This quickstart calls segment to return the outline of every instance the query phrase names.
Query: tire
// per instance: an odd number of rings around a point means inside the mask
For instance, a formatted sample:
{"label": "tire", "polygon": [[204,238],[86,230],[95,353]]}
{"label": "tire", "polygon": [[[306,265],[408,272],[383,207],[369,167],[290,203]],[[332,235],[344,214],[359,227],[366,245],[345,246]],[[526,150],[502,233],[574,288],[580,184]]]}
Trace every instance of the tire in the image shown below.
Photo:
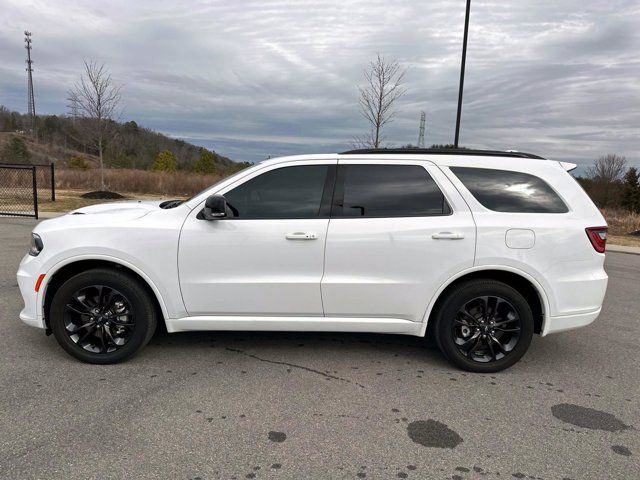
{"label": "tire", "polygon": [[79,273],[62,284],[55,293],[49,311],[49,319],[50,327],[57,341],[66,352],[83,362],[95,364],[110,364],[124,361],[140,351],[150,340],[156,328],[157,321],[155,304],[147,290],[136,278],[126,273],[114,269],[96,268]]}
{"label": "tire", "polygon": [[451,290],[441,302],[436,314],[435,335],[439,349],[448,360],[461,369],[478,373],[494,373],[508,368],[517,362],[526,352],[532,340],[534,325],[532,310],[525,298],[518,291],[502,282],[478,279],[462,283]]}

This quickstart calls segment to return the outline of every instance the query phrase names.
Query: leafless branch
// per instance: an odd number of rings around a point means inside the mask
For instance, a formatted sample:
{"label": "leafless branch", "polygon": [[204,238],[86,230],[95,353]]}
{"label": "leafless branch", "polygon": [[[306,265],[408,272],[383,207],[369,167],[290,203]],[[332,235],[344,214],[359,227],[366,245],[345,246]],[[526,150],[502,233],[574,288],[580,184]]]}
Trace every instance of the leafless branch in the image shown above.
{"label": "leafless branch", "polygon": [[[363,149],[374,148],[375,138],[375,134],[373,130],[372,130],[366,134],[356,136],[352,137],[352,139],[348,144],[354,149]],[[380,141],[381,143],[384,137],[380,137]]]}
{"label": "leafless branch", "polygon": [[395,116],[394,103],[407,91],[403,86],[405,71],[401,70],[397,60],[388,61],[378,53],[376,59],[370,63],[369,68],[364,72],[365,80],[365,86],[359,86],[360,98],[359,102],[361,115],[371,124],[372,132],[369,147],[379,148],[381,141],[381,128],[392,121]]}
{"label": "leafless branch", "polygon": [[588,178],[598,181],[608,183],[612,183],[616,181],[621,180],[626,170],[626,157],[614,154],[608,154],[598,158],[594,163],[594,165],[588,168],[586,172]]}
{"label": "leafless branch", "polygon": [[98,148],[100,160],[101,184],[101,189],[104,190],[103,160],[103,153],[109,130],[121,99],[121,86],[115,86],[110,74],[103,64],[84,60],[84,73],[68,93],[69,108],[74,118],[81,117],[83,129]]}

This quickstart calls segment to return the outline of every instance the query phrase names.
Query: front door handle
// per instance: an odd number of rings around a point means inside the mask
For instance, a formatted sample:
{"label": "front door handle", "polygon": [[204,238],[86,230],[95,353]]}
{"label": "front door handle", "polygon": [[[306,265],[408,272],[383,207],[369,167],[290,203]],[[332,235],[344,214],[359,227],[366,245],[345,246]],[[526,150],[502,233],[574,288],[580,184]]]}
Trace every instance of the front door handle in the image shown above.
{"label": "front door handle", "polygon": [[316,233],[314,232],[296,232],[292,233],[289,233],[284,236],[288,240],[316,240],[318,237]]}
{"label": "front door handle", "polygon": [[436,233],[432,234],[432,239],[444,239],[453,240],[464,239],[464,234],[460,233],[452,232],[438,232],[440,233]]}

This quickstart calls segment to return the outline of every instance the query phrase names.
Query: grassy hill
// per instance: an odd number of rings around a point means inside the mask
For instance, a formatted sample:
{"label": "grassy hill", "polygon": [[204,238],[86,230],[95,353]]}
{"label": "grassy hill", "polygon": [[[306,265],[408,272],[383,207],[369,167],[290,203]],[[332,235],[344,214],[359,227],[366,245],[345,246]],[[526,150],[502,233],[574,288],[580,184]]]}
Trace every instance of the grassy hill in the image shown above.
{"label": "grassy hill", "polygon": [[[52,143],[38,143],[32,137],[22,133],[6,132],[0,132],[0,162],[9,163],[21,163],[44,164],[54,163],[59,168],[66,168],[69,160],[74,157],[80,156],[84,157],[91,166],[98,166],[98,158],[92,154]],[[28,159],[19,158],[8,152],[9,145],[15,139],[20,139],[26,147],[28,154]]]}
{"label": "grassy hill", "polygon": [[[11,111],[0,105],[0,161],[9,162],[25,163],[23,159],[4,148],[15,136],[23,139],[29,153],[27,163],[54,163],[65,168],[72,157],[82,157],[91,164],[96,164],[97,149],[86,133],[87,119],[53,115],[37,117],[37,139],[24,134],[28,124],[28,118],[20,113]],[[138,125],[135,121],[121,122],[110,122],[108,140],[104,153],[104,162],[106,167],[140,169],[146,170],[151,168],[159,153],[163,151],[169,151],[175,156],[178,170],[192,171],[201,154],[202,148],[179,139],[173,139]],[[239,165],[226,157],[213,152],[213,172],[222,174],[237,170]]]}
{"label": "grassy hill", "polygon": [[[220,179],[250,165],[246,163],[234,162],[226,157],[181,140],[171,138],[140,126],[133,121],[123,123],[111,122],[104,157],[105,189],[133,198],[143,196],[168,197],[186,197],[194,194]],[[25,133],[28,124],[26,116],[0,106],[0,163],[41,164],[54,164],[56,168],[56,187],[59,191],[56,203],[46,201],[46,195],[42,195],[42,201],[52,203],[43,205],[45,210],[63,211],[88,203],[80,197],[82,193],[101,189],[100,181],[98,151],[88,135],[84,119],[61,116],[37,116],[37,137]],[[168,150],[175,159],[175,171],[153,171],[153,166],[160,153],[165,157]],[[47,172],[38,170],[38,189],[45,188],[49,181]],[[207,168],[194,168],[202,156],[207,158]]]}

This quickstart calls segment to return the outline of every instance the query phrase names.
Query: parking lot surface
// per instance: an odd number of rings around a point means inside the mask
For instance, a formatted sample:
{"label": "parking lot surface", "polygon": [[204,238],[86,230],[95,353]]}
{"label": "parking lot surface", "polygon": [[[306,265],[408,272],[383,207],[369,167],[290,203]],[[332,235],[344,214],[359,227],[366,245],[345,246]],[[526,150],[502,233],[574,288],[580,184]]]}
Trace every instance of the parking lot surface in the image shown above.
{"label": "parking lot surface", "polygon": [[640,255],[608,253],[605,267],[611,279],[602,315],[593,325],[579,330],[534,339],[528,354],[510,370],[494,375],[471,374],[454,369],[424,339],[389,335],[225,332],[158,334],[139,355],[121,365],[101,366],[82,364],[67,355],[51,337],[18,321],[22,303],[15,277],[18,263],[26,251],[35,220],[0,219],[0,477],[10,479],[36,478],[307,479],[478,479],[640,479]]}

